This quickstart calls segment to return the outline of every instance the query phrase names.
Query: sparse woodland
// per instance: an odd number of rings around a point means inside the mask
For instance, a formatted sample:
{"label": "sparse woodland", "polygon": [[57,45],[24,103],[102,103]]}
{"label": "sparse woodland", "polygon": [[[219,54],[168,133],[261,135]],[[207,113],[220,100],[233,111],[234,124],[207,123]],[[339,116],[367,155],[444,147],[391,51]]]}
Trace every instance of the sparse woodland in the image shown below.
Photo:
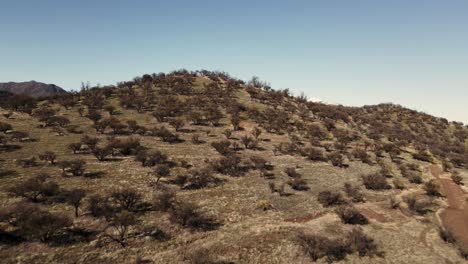
{"label": "sparse woodland", "polygon": [[294,96],[287,90],[274,90],[258,78],[245,82],[222,72],[178,70],[170,73],[148,74],[114,86],[94,87],[83,85],[81,91],[35,99],[22,95],[0,94],[0,263],[300,263],[341,261],[372,263],[460,263],[468,259],[468,241],[445,226],[439,216],[448,203],[442,185],[452,183],[462,189],[468,182],[468,128],[464,125],[391,104],[357,107],[349,107],[309,102],[305,96]]}

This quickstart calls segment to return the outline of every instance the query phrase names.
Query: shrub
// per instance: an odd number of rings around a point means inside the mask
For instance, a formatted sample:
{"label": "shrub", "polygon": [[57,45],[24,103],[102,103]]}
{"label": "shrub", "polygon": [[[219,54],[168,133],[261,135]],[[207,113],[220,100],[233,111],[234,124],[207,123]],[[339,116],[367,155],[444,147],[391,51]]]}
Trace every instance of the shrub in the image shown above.
{"label": "shrub", "polygon": [[143,148],[141,145],[140,140],[136,138],[129,138],[118,142],[117,143],[116,148],[119,149],[120,153],[125,156],[138,154]]}
{"label": "shrub", "polygon": [[398,189],[402,190],[406,188],[404,183],[400,178],[396,178],[394,179],[393,180],[393,184],[396,189]]}
{"label": "shrub", "polygon": [[344,186],[344,190],[347,195],[351,198],[353,202],[365,202],[364,195],[361,191],[357,186],[354,186],[349,183],[345,183]]}
{"label": "shrub", "polygon": [[229,140],[232,135],[232,130],[228,129],[227,129],[222,132],[223,134],[224,136],[225,134],[226,139],[227,139]]}
{"label": "shrub", "polygon": [[424,181],[422,181],[421,173],[417,172],[411,171],[406,176],[410,183],[419,184],[420,184]]}
{"label": "shrub", "polygon": [[52,163],[50,164],[55,164],[56,159],[57,157],[55,153],[51,151],[45,151],[44,153],[39,155],[39,159],[48,162]]}
{"label": "shrub", "polygon": [[426,199],[418,199],[416,196],[412,195],[408,195],[403,198],[403,201],[408,204],[408,209],[419,214],[424,214],[431,210],[430,209],[431,205],[432,205],[430,201]]}
{"label": "shrub", "polygon": [[230,148],[231,142],[228,140],[221,140],[223,141],[213,142],[212,141],[211,146],[219,153],[224,156],[225,156],[232,152]]}
{"label": "shrub", "polygon": [[456,240],[453,234],[449,231],[441,228],[440,230],[439,228],[439,235],[441,238],[443,240],[448,243],[456,243]]}
{"label": "shrub", "polygon": [[153,205],[156,210],[159,210],[164,212],[168,211],[173,208],[176,200],[176,192],[173,191],[168,189],[161,189],[159,192],[154,195],[153,201]]}
{"label": "shrub", "polygon": [[366,235],[361,228],[354,228],[343,237],[333,239],[323,236],[315,234],[301,234],[299,237],[299,242],[306,252],[309,257],[314,261],[316,261],[326,256],[328,264],[332,262],[342,260],[349,254],[356,252],[361,256],[372,256],[377,255],[382,257],[383,253],[378,251],[378,248],[373,239]]}
{"label": "shrub", "polygon": [[352,154],[353,154],[354,157],[360,160],[364,163],[370,164],[371,162],[369,154],[363,149],[358,148],[354,150]]}
{"label": "shrub", "polygon": [[93,109],[90,109],[88,112],[87,116],[85,117],[87,117],[91,120],[96,123],[98,121],[102,118],[102,115],[97,111]]}
{"label": "shrub", "polygon": [[270,181],[269,186],[271,193],[273,193],[278,192],[280,196],[282,196],[286,194],[284,190],[285,183],[284,185],[284,183],[278,186],[278,189],[275,184],[276,183],[271,182]]}
{"label": "shrub", "polygon": [[16,140],[22,142],[27,141],[29,138],[29,133],[24,131],[13,131],[10,135],[12,140]]}
{"label": "shrub", "polygon": [[8,131],[13,129],[12,125],[8,123],[0,122],[0,132],[3,132],[4,133]]}
{"label": "shrub", "polygon": [[253,131],[252,129],[252,134],[257,141],[262,133],[262,130],[260,128],[256,127],[254,127]]}
{"label": "shrub", "polygon": [[23,197],[33,202],[38,202],[43,199],[57,194],[59,193],[59,187],[56,183],[51,181],[46,180],[50,177],[45,174],[40,174],[38,175],[18,183],[12,186],[8,191],[17,196]]}
{"label": "shrub", "polygon": [[99,142],[99,139],[95,137],[85,136],[81,139],[81,143],[87,145],[88,148],[92,150]]}
{"label": "shrub", "polygon": [[190,203],[177,203],[175,207],[171,212],[171,220],[174,222],[186,227],[196,230],[201,230],[203,231],[212,230],[218,227],[219,223],[214,219],[210,217],[203,215],[200,211],[194,204]]}
{"label": "shrub", "polygon": [[163,164],[167,162],[168,158],[167,154],[164,153],[159,150],[154,150],[150,152],[146,151],[139,151],[136,157],[136,160],[142,163],[142,166],[146,167],[150,167],[154,166],[158,164]]}
{"label": "shrub", "polygon": [[292,189],[300,191],[305,191],[311,189],[307,186],[307,182],[303,179],[299,178],[293,178],[286,183],[291,186]]}
{"label": "shrub", "polygon": [[433,159],[431,155],[426,151],[421,151],[417,153],[415,153],[412,155],[414,159],[415,159],[428,162],[433,163]]}
{"label": "shrub", "polygon": [[301,178],[302,176],[299,172],[298,173],[294,167],[288,167],[287,169],[286,167],[284,171],[289,177],[294,178]]}
{"label": "shrub", "polygon": [[191,138],[191,142],[194,144],[198,144],[197,145],[202,143],[204,142],[200,140],[200,135],[198,134],[193,134]]}
{"label": "shrub", "polygon": [[104,161],[106,158],[108,156],[112,154],[112,149],[111,149],[108,147],[95,147],[92,151],[93,155],[100,161]]}
{"label": "shrub", "polygon": [[176,143],[181,141],[178,136],[178,135],[173,133],[165,127],[164,126],[157,128],[153,128],[153,130],[152,134],[155,136],[159,137],[165,142],[172,143]]}
{"label": "shrub", "polygon": [[24,168],[34,167],[38,165],[35,157],[30,157],[32,158],[25,159],[21,159],[16,161],[16,164]]}
{"label": "shrub", "polygon": [[111,198],[113,198],[119,205],[122,208],[129,211],[135,211],[137,210],[137,206],[142,202],[142,196],[138,191],[134,189],[130,189],[126,188],[127,189],[115,190],[111,193]]}
{"label": "shrub", "polygon": [[453,172],[451,176],[452,181],[457,184],[459,185],[463,185],[463,177],[457,172]]}
{"label": "shrub", "polygon": [[207,168],[198,169],[194,169],[189,172],[189,176],[187,177],[182,181],[181,180],[182,189],[198,189],[207,187],[211,185],[215,185],[219,183],[220,181],[219,179],[214,176],[212,171],[210,168],[206,167]]}
{"label": "shrub", "polygon": [[250,159],[252,163],[254,168],[260,171],[260,175],[261,177],[265,176],[268,164],[267,160],[259,156],[251,156]]}
{"label": "shrub", "polygon": [[63,175],[64,177],[66,174],[66,172],[70,172],[73,176],[79,176],[83,175],[85,171],[85,167],[86,163],[84,160],[79,159],[77,160],[65,161],[59,162],[58,166],[62,169]]}
{"label": "shrub", "polygon": [[56,234],[67,227],[71,226],[72,222],[69,218],[63,215],[57,214],[52,214],[46,211],[38,210],[29,213],[23,218],[16,219],[16,223],[22,235],[30,239],[38,239],[42,242],[47,242]]}
{"label": "shrub", "polygon": [[352,206],[339,206],[335,211],[337,214],[345,224],[359,225],[363,225],[368,224],[368,219],[363,215],[355,208]]}
{"label": "shrub", "polygon": [[316,161],[326,161],[325,155],[324,155],[323,151],[317,148],[311,147],[304,150],[304,154],[311,160]]}
{"label": "shrub", "polygon": [[115,110],[116,110],[115,106],[111,105],[106,105],[102,108],[106,111],[111,115],[115,114]]}
{"label": "shrub", "polygon": [[94,195],[89,198],[88,203],[88,209],[93,217],[104,217],[108,219],[114,214],[115,210],[110,204],[108,197],[98,195]]}
{"label": "shrub", "polygon": [[432,196],[441,196],[440,190],[440,186],[433,180],[429,180],[431,181],[426,182],[424,186],[424,189],[427,195]]}
{"label": "shrub", "polygon": [[348,253],[351,253],[350,250],[346,244],[346,241],[342,239],[330,239],[326,237],[314,234],[310,235],[302,234],[299,238],[300,243],[306,252],[313,261],[316,261],[322,257],[326,257],[329,263],[340,260],[344,259]]}
{"label": "shrub", "polygon": [[184,120],[180,118],[169,119],[169,123],[173,128],[174,126],[175,131],[179,131],[185,124]]}
{"label": "shrub", "polygon": [[375,174],[366,175],[362,177],[364,186],[368,189],[375,190],[381,190],[390,189],[391,187],[387,182],[386,177],[378,173],[373,173]]}
{"label": "shrub", "polygon": [[379,252],[377,246],[372,238],[368,236],[363,232],[361,228],[354,228],[347,234],[346,238],[347,242],[350,246],[352,251],[358,253],[360,257],[365,256],[370,256],[377,255],[381,256],[383,252]]}
{"label": "shrub", "polygon": [[79,216],[79,208],[83,199],[86,195],[86,191],[83,189],[73,189],[69,191],[65,191],[63,195],[65,199],[65,202],[74,207],[75,218]]}
{"label": "shrub", "polygon": [[257,140],[250,136],[249,136],[245,135],[247,136],[242,136],[241,139],[242,144],[244,145],[246,149],[253,149],[257,148],[258,142]]}
{"label": "shrub", "polygon": [[339,192],[325,191],[323,191],[319,193],[318,197],[318,201],[325,207],[327,207],[335,205],[340,205],[345,203],[345,201],[341,193]]}
{"label": "shrub", "polygon": [[328,158],[331,162],[333,166],[340,167],[344,167],[344,160],[342,154],[341,154],[338,152],[332,152],[328,157]]}
{"label": "shrub", "polygon": [[82,146],[82,144],[80,143],[72,143],[68,145],[68,148],[73,151],[74,155],[75,154],[79,151],[81,150]]}
{"label": "shrub", "polygon": [[234,154],[230,154],[228,155],[223,157],[211,163],[212,168],[216,171],[222,174],[225,174],[231,176],[239,176],[243,175],[244,171],[242,167],[240,166],[241,158],[238,156]]}
{"label": "shrub", "polygon": [[129,229],[129,227],[136,224],[137,220],[134,214],[127,211],[117,212],[111,219],[110,222],[110,226],[114,228],[116,235],[111,235],[115,241],[117,241],[122,247],[126,247],[128,245],[127,241],[127,237]]}

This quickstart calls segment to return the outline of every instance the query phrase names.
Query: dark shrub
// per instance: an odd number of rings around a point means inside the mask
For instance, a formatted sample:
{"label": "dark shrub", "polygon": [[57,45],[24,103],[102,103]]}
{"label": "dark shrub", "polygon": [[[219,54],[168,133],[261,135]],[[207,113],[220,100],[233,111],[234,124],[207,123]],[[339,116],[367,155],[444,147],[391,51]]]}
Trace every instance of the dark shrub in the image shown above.
{"label": "dark shrub", "polygon": [[93,155],[100,161],[104,161],[106,158],[108,156],[112,154],[112,149],[111,149],[108,147],[95,147],[92,151]]}
{"label": "dark shrub", "polygon": [[39,159],[48,162],[52,163],[50,164],[55,164],[56,159],[57,157],[55,153],[51,151],[45,151],[44,153],[39,155]]}
{"label": "dark shrub", "polygon": [[225,156],[232,152],[231,148],[230,150],[231,142],[228,140],[221,140],[223,141],[213,142],[212,141],[211,146],[219,153],[224,156]]}
{"label": "dark shrub", "polygon": [[165,212],[173,208],[176,200],[176,192],[169,189],[160,189],[154,196],[153,201],[153,205],[156,210],[159,210]]}
{"label": "dark shrub", "polygon": [[390,189],[391,187],[387,182],[386,177],[378,173],[367,175],[366,175],[362,177],[364,186],[368,189],[375,190],[381,190]]}
{"label": "dark shrub", "polygon": [[432,204],[429,200],[423,198],[419,198],[414,195],[409,195],[404,197],[403,196],[403,201],[407,203],[409,209],[412,211],[422,215],[430,211],[430,206],[431,208]]}
{"label": "dark shrub", "polygon": [[168,155],[164,153],[159,150],[154,150],[149,152],[144,150],[137,153],[136,160],[142,163],[142,166],[149,167],[155,166],[155,165],[159,164],[163,164],[167,162],[168,160]]}
{"label": "dark shrub", "polygon": [[94,195],[89,198],[88,205],[88,209],[93,217],[104,217],[107,219],[111,217],[114,214],[115,210],[110,204],[108,197],[98,195]]}
{"label": "dark shrub", "polygon": [[63,215],[57,214],[52,214],[46,211],[39,210],[28,214],[27,217],[16,219],[16,224],[19,228],[21,234],[26,237],[33,240],[38,239],[42,242],[47,242],[58,232],[70,226],[71,226],[72,222],[69,218]]}
{"label": "dark shrub", "polygon": [[457,184],[459,185],[463,185],[463,177],[457,172],[453,172],[451,176],[452,181]]}
{"label": "dark shrub", "polygon": [[221,181],[213,175],[213,171],[210,168],[206,167],[207,168],[198,169],[194,169],[190,171],[188,176],[185,179],[182,184],[182,188],[185,189],[198,189],[216,185]]}
{"label": "dark shrub", "polygon": [[73,151],[74,155],[75,154],[79,151],[81,150],[82,144],[80,143],[72,143],[68,145],[68,148]]}
{"label": "dark shrub", "polygon": [[244,174],[244,169],[240,166],[241,159],[240,157],[234,154],[230,154],[224,157],[223,157],[218,160],[211,163],[212,166],[214,170],[222,174],[225,174],[231,176],[240,176]]}
{"label": "dark shrub", "polygon": [[349,183],[345,183],[344,186],[344,190],[347,195],[351,198],[353,202],[365,202],[364,195],[360,189],[356,186],[354,186]]}
{"label": "dark shrub", "polygon": [[284,170],[284,171],[289,177],[294,178],[301,178],[302,176],[299,172],[298,173],[294,167],[289,167]]}
{"label": "dark shrub", "polygon": [[323,191],[319,193],[318,197],[318,201],[325,207],[336,205],[340,205],[345,203],[345,201],[341,193],[339,192]]}
{"label": "dark shrub", "polygon": [[8,131],[13,129],[12,125],[11,125],[8,123],[0,122],[0,132],[3,132],[4,133]]}
{"label": "dark shrub", "polygon": [[35,157],[30,157],[32,158],[24,159],[20,159],[16,161],[16,164],[24,168],[35,167],[38,165]]}
{"label": "dark shrub", "polygon": [[360,160],[364,163],[370,164],[371,163],[370,156],[364,149],[358,148],[354,150],[353,153],[352,153],[355,158]]}
{"label": "dark shrub", "polygon": [[99,139],[95,137],[85,136],[81,139],[81,143],[87,145],[90,150],[91,148],[91,150],[99,143]]}
{"label": "dark shrub", "polygon": [[332,152],[328,157],[328,158],[331,162],[333,166],[340,167],[344,167],[344,160],[342,154],[341,154],[338,152]]}
{"label": "dark shrub", "polygon": [[335,211],[337,214],[345,224],[359,225],[363,225],[368,224],[368,219],[363,215],[355,208],[352,206],[339,206]]}
{"label": "dark shrub", "polygon": [[178,203],[175,207],[171,212],[171,219],[172,221],[181,225],[192,229],[206,231],[216,229],[220,224],[214,219],[210,217],[203,215],[200,211],[194,204],[188,203]]}
{"label": "dark shrub", "polygon": [[79,216],[79,208],[81,205],[82,201],[85,197],[87,192],[83,189],[72,189],[74,190],[64,191],[62,195],[64,196],[65,202],[74,207],[75,218]]}
{"label": "dark shrub", "polygon": [[419,151],[421,152],[415,153],[412,155],[414,159],[415,159],[427,162],[433,163],[433,159],[431,155],[426,151]]}
{"label": "dark shrub", "polygon": [[304,150],[304,154],[311,160],[316,161],[326,161],[326,158],[322,150],[318,148],[311,147]]}
{"label": "dark shrub", "polygon": [[134,189],[130,189],[126,188],[127,189],[116,190],[111,193],[111,198],[113,198],[118,205],[122,208],[129,211],[136,211],[138,207],[138,206],[142,201],[142,196],[138,191]]}
{"label": "dark shrub", "polygon": [[307,182],[303,179],[299,178],[293,178],[286,183],[291,186],[292,189],[300,191],[305,191],[311,189],[307,186]]}
{"label": "dark shrub", "polygon": [[244,145],[246,149],[253,149],[257,148],[258,142],[259,141],[250,136],[242,136],[241,139],[242,144]]}
{"label": "dark shrub", "polygon": [[51,181],[47,181],[49,176],[45,174],[40,174],[24,181],[16,184],[9,189],[10,192],[17,196],[23,197],[34,202],[40,201],[48,197],[53,196],[59,193],[59,187],[56,183]]}
{"label": "dark shrub", "polygon": [[141,145],[140,140],[136,138],[127,138],[129,139],[122,140],[116,143],[118,143],[115,148],[119,149],[120,153],[125,156],[138,154],[143,148]]}
{"label": "dark shrub", "polygon": [[112,216],[110,220],[110,226],[114,228],[115,232],[115,233],[110,236],[114,238],[112,239],[116,241],[123,247],[125,247],[128,245],[127,240],[128,233],[129,229],[129,227],[136,224],[137,222],[137,218],[136,220],[135,214],[127,211],[121,211],[123,212],[119,212]]}
{"label": "dark shrub", "polygon": [[357,252],[361,257],[364,256],[373,256],[375,255],[382,256],[383,253],[378,251],[377,245],[375,244],[374,239],[373,239],[365,234],[361,228],[353,228],[347,235],[346,237],[347,243],[350,247],[353,252]]}
{"label": "dark shrub", "polygon": [[439,184],[437,184],[434,180],[430,180],[424,184],[424,189],[427,195],[432,196],[442,196],[440,192],[440,188]]}

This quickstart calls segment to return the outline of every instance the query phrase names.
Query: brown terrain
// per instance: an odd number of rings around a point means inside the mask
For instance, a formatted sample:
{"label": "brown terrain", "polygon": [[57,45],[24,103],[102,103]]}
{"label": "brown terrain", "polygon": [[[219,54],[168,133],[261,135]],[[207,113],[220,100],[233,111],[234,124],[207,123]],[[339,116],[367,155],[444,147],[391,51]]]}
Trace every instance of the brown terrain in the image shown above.
{"label": "brown terrain", "polygon": [[444,173],[440,167],[436,165],[432,165],[430,168],[431,173],[434,175],[441,186],[441,192],[447,199],[447,208],[443,209],[440,215],[444,228],[448,230],[459,240],[468,246],[468,205],[466,192],[458,185],[453,182],[450,178],[450,174]]}
{"label": "brown terrain", "polygon": [[463,185],[468,184],[468,130],[466,126],[392,104],[358,107],[349,107],[309,102],[304,96],[292,96],[288,90],[274,90],[257,79],[245,82],[220,72],[182,70],[166,74],[144,75],[133,80],[106,87],[85,87],[78,93],[56,94],[46,98],[7,95],[0,98],[0,263],[192,263],[196,264],[261,263],[465,263],[468,256],[468,209]]}

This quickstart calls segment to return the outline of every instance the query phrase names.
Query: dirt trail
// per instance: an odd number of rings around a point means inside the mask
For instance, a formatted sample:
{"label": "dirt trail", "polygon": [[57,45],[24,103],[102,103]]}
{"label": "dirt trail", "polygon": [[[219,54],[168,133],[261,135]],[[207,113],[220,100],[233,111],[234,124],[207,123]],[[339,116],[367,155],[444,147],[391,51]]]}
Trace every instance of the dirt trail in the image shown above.
{"label": "dirt trail", "polygon": [[441,212],[440,217],[445,228],[453,234],[457,240],[461,241],[468,246],[468,203],[466,202],[465,193],[462,189],[449,178],[444,175],[442,169],[436,165],[432,165],[430,168],[432,175],[436,177],[441,187],[441,192],[447,197],[448,207]]}

